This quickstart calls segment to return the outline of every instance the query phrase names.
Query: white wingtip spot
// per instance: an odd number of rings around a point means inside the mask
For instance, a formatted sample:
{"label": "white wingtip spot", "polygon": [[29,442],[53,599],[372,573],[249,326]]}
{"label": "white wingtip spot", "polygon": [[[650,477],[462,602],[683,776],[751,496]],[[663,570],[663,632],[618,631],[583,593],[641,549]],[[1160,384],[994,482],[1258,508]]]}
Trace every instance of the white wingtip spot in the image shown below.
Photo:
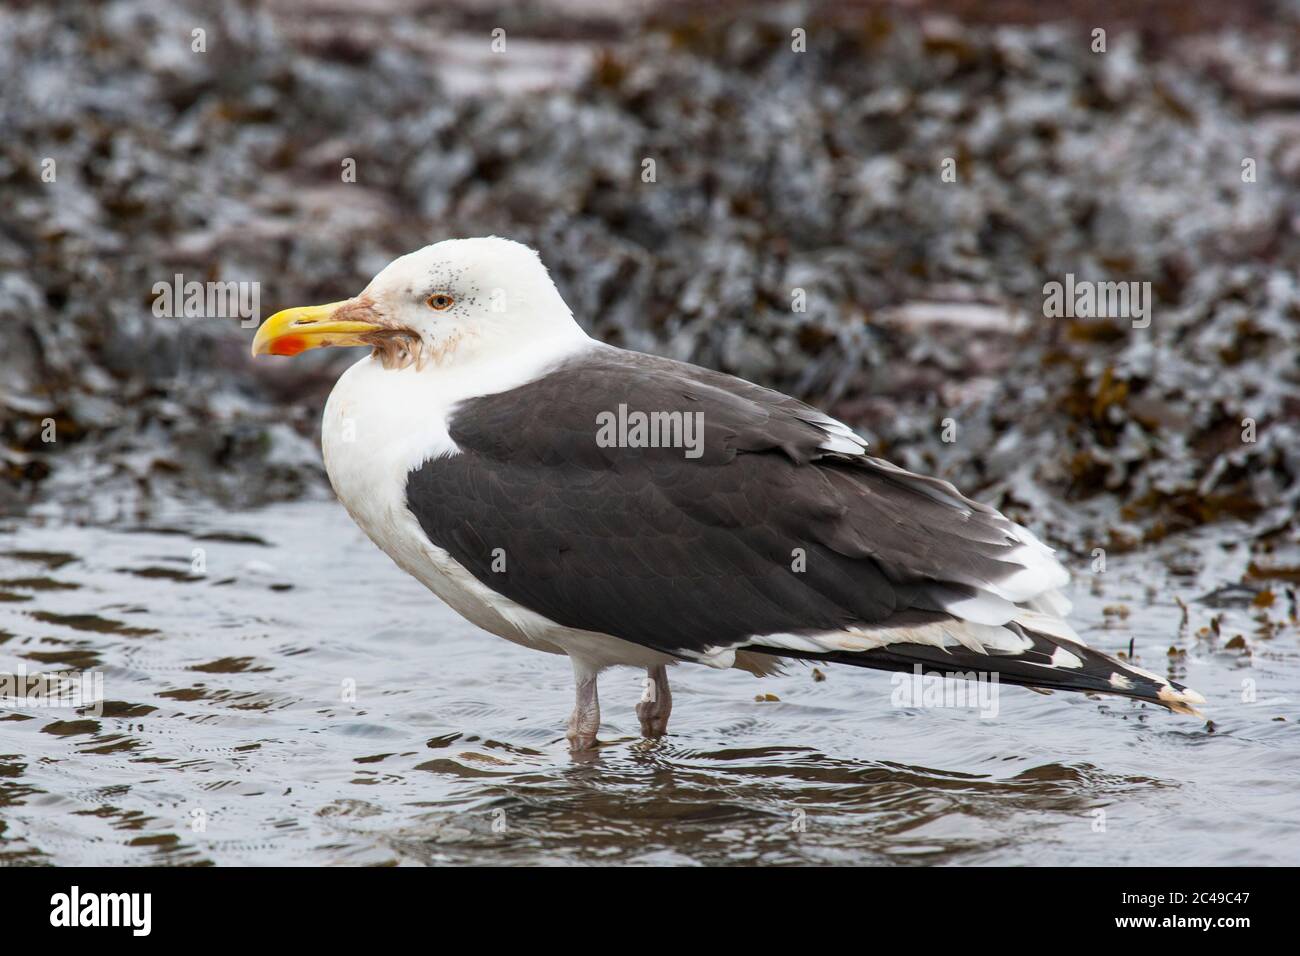
{"label": "white wingtip spot", "polygon": [[1189,704],[1203,704],[1207,701],[1200,693],[1190,688],[1178,690],[1168,685],[1161,688],[1157,695],[1163,700]]}
{"label": "white wingtip spot", "polygon": [[1063,668],[1079,668],[1083,666],[1083,661],[1077,656],[1062,647],[1058,647],[1054,650],[1050,659],[1053,666]]}
{"label": "white wingtip spot", "polygon": [[1159,690],[1157,694],[1158,699],[1173,712],[1198,717],[1202,716],[1192,705],[1198,703],[1205,703],[1204,698],[1198,693],[1189,689],[1178,690],[1167,684]]}

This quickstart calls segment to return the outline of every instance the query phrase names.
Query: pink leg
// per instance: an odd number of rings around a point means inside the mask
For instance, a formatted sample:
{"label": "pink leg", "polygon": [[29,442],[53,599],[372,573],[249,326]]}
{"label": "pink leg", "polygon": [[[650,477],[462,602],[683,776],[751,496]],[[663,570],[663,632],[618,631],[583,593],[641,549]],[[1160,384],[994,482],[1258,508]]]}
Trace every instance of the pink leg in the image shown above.
{"label": "pink leg", "polygon": [[664,664],[647,669],[647,679],[645,691],[640,702],[636,706],[636,712],[639,719],[643,736],[649,738],[657,738],[666,735],[668,721],[672,707],[672,698]]}
{"label": "pink leg", "polygon": [[600,719],[596,672],[573,660],[576,689],[575,707],[569,719],[566,734],[572,751],[583,751],[593,749],[595,745]]}

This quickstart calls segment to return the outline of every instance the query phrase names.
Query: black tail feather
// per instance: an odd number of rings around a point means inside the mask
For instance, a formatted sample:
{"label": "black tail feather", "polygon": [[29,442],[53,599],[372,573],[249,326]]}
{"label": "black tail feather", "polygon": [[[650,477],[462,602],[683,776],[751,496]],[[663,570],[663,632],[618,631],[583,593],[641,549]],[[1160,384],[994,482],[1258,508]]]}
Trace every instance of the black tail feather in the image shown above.
{"label": "black tail feather", "polygon": [[890,671],[912,672],[918,664],[924,672],[962,678],[970,673],[997,674],[999,682],[1037,689],[1100,693],[1123,696],[1153,703],[1179,713],[1199,716],[1193,705],[1205,702],[1198,692],[1072,640],[1025,629],[1015,623],[1005,625],[1033,643],[1030,648],[1016,653],[998,652],[979,653],[959,644],[943,647],[922,644],[896,643],[865,651],[812,652],[757,645],[747,646],[748,651],[786,658],[833,663]]}

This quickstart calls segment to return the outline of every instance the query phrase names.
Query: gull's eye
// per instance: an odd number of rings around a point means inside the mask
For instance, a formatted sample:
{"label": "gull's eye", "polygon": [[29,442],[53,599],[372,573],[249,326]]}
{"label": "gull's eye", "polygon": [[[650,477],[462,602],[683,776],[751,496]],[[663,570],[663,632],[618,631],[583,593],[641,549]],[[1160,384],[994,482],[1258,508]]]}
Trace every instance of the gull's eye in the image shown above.
{"label": "gull's eye", "polygon": [[433,309],[440,311],[444,311],[450,308],[454,303],[454,298],[446,293],[436,293],[426,298],[426,304]]}

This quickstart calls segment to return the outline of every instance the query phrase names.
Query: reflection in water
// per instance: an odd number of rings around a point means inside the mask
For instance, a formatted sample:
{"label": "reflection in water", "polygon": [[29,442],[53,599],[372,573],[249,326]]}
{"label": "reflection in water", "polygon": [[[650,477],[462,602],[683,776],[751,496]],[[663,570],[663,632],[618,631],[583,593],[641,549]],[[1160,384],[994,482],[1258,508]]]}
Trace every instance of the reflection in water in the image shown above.
{"label": "reflection in water", "polygon": [[114,530],[11,520],[0,542],[0,672],[99,671],[106,698],[98,712],[26,707],[0,710],[0,863],[349,864],[426,863],[926,863],[1243,864],[1300,862],[1297,630],[1285,605],[1196,600],[1243,576],[1249,557],[1230,547],[1184,547],[1170,567],[1151,556],[1112,560],[1107,574],[1075,585],[1076,621],[1086,638],[1115,652],[1133,642],[1144,667],[1167,671],[1207,694],[1214,728],[1123,700],[1040,695],[1005,687],[994,720],[968,710],[892,707],[889,675],[829,667],[820,681],[803,665],[761,683],[748,675],[685,667],[675,669],[672,737],[649,743],[635,736],[639,673],[614,671],[602,678],[603,746],[594,756],[570,758],[562,735],[572,681],[564,660],[527,651],[476,631],[389,563],[331,503],[306,503],[236,517],[210,510],[175,515],[164,525]]}

